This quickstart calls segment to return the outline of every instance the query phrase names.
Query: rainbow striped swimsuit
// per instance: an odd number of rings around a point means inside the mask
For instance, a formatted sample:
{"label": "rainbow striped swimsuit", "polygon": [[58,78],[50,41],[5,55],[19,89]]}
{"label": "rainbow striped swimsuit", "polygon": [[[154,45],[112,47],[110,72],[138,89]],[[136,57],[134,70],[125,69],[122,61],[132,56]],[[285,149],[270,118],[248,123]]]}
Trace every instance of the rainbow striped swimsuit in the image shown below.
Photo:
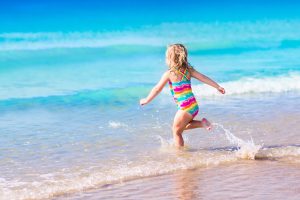
{"label": "rainbow striped swimsuit", "polygon": [[187,68],[184,73],[181,72],[183,76],[182,77],[181,81],[177,82],[171,82],[169,79],[169,85],[171,93],[172,94],[177,105],[178,109],[186,111],[192,115],[194,117],[198,114],[199,108],[196,100],[192,91],[191,84],[191,80],[187,78]]}

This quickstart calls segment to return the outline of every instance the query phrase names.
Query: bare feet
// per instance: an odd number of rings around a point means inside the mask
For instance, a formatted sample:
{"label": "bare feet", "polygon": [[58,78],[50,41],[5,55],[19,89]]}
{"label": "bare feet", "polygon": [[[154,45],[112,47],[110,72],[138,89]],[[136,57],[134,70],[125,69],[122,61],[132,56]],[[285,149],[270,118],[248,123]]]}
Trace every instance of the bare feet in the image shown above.
{"label": "bare feet", "polygon": [[202,119],[203,127],[206,128],[209,132],[212,128],[211,123],[205,118]]}

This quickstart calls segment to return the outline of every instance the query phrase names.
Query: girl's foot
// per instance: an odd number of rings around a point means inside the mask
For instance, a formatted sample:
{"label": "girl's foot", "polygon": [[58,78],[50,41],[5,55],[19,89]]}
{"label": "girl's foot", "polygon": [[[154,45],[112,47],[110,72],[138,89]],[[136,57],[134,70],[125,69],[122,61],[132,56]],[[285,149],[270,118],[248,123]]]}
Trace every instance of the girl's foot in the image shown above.
{"label": "girl's foot", "polygon": [[203,127],[206,128],[209,132],[212,128],[211,123],[205,118],[202,119]]}

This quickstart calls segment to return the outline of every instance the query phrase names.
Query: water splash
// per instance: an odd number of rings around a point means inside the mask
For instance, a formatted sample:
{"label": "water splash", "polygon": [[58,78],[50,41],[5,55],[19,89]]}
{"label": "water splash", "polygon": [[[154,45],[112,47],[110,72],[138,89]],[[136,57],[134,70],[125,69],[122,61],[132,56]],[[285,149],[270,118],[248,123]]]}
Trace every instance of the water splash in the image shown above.
{"label": "water splash", "polygon": [[108,127],[111,128],[115,129],[122,128],[128,128],[128,125],[124,123],[117,121],[109,121],[108,123]]}
{"label": "water splash", "polygon": [[238,149],[236,152],[237,157],[244,159],[251,159],[251,160],[255,159],[255,156],[262,147],[262,145],[256,145],[253,140],[252,138],[252,136],[250,141],[245,141],[240,138],[239,138],[232,133],[221,124],[217,123],[215,123],[211,124],[218,128],[220,128],[223,130],[227,140],[231,143],[230,144],[234,145],[238,147]]}
{"label": "water splash", "polygon": [[166,148],[173,147],[174,143],[173,145],[173,139],[168,139],[170,140],[165,139],[161,136],[159,135],[154,136],[159,140],[161,145],[160,145],[162,149]]}
{"label": "water splash", "polygon": [[183,135],[183,138],[185,143],[184,147],[178,148],[176,146],[174,142],[173,136],[172,138],[170,138],[166,139],[159,135],[156,135],[155,138],[160,141],[160,146],[159,150],[160,152],[171,153],[177,153],[181,151],[181,150],[186,151],[188,151],[190,149],[189,144],[189,138],[187,136]]}
{"label": "water splash", "polygon": [[[217,128],[220,128],[224,133],[226,138],[230,143],[231,144],[237,147],[237,149],[235,152],[235,157],[243,159],[247,159],[254,160],[256,155],[262,147],[264,145],[259,145],[255,144],[252,137],[251,136],[251,140],[247,141],[245,141],[231,133],[231,131],[225,128],[222,124],[217,123],[213,123],[211,124]],[[160,147],[160,151],[165,152],[173,151],[175,146],[174,147],[174,143],[173,139],[165,139],[159,135],[155,136],[160,142],[161,146]],[[184,137],[185,144],[188,145],[188,138]],[[184,149],[188,150],[188,146],[184,146],[186,147]]]}

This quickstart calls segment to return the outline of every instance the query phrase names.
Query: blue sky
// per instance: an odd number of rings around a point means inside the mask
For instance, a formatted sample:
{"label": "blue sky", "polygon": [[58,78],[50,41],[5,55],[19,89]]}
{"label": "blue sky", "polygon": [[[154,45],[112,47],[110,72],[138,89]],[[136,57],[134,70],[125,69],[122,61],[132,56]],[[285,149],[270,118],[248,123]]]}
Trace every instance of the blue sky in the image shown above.
{"label": "blue sky", "polygon": [[166,22],[188,22],[223,21],[251,20],[268,19],[299,19],[300,1],[292,0],[283,1],[281,0],[251,0],[215,0],[209,1],[197,0],[172,0],[155,0],[149,1],[127,0],[111,0],[107,1],[97,0],[50,0],[28,0],[24,1],[20,0],[1,0],[0,5],[0,32],[30,32],[53,31],[60,31],[119,30],[127,28],[133,28],[146,25],[154,25]]}

